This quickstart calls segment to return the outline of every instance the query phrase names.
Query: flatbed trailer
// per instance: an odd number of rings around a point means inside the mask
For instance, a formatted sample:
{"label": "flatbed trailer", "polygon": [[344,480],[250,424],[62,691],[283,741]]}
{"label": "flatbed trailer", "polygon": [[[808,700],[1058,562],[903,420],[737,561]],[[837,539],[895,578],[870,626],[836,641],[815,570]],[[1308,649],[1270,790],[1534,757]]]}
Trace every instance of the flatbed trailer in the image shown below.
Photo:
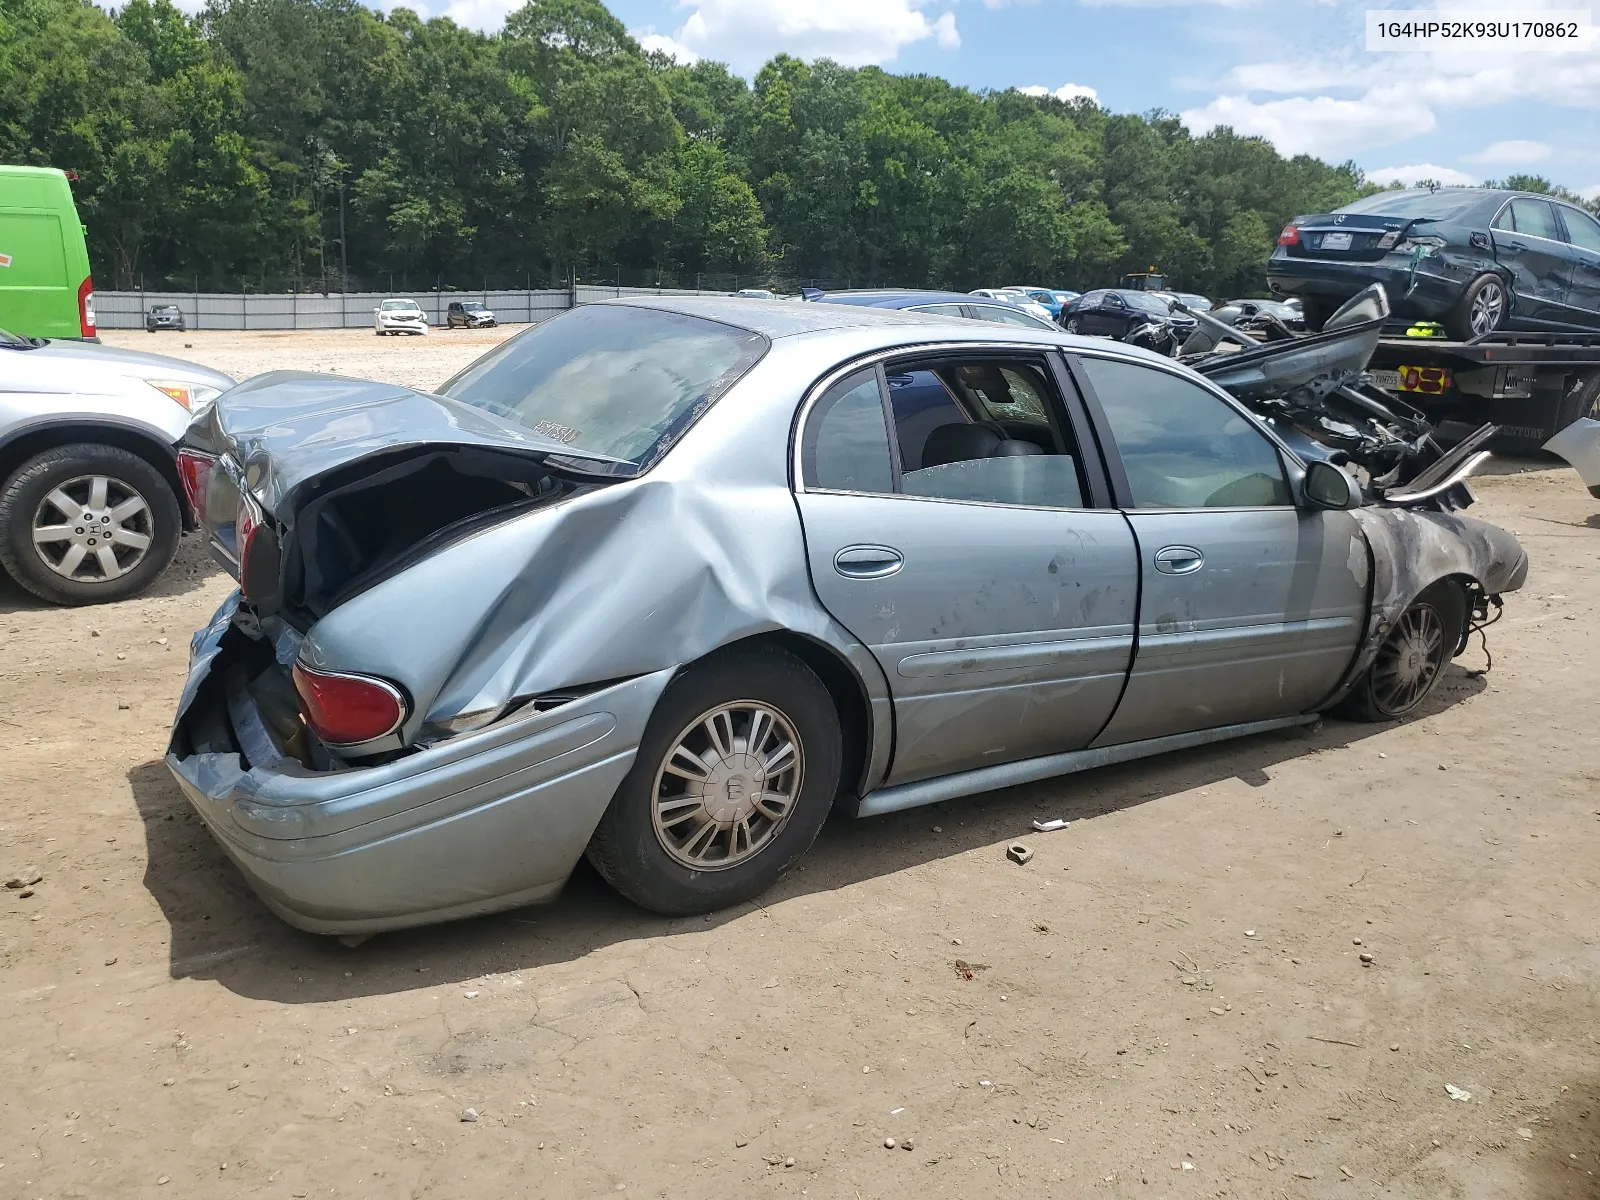
{"label": "flatbed trailer", "polygon": [[1439,429],[1441,440],[1451,441],[1488,421],[1501,427],[1493,448],[1511,451],[1533,451],[1580,416],[1600,416],[1600,334],[1584,334],[1496,332],[1465,341],[1403,336],[1407,322],[1391,322],[1367,366],[1373,382],[1421,409]]}

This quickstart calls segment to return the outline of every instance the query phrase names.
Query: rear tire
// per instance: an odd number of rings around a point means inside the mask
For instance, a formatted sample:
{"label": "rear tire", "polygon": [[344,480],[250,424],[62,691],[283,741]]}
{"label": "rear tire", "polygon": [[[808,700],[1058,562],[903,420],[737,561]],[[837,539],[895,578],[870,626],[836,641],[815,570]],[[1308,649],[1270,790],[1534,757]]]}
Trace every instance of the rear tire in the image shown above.
{"label": "rear tire", "polygon": [[1449,336],[1456,340],[1465,341],[1500,328],[1509,310],[1509,298],[1503,279],[1494,273],[1486,273],[1471,282],[1443,323]]}
{"label": "rear tire", "polygon": [[1375,657],[1352,690],[1333,710],[1340,716],[1367,722],[1394,721],[1415,710],[1433,693],[1460,644],[1466,627],[1467,599],[1460,585],[1443,581],[1424,591],[1396,621]]}
{"label": "rear tire", "polygon": [[[47,449],[24,463],[0,489],[0,563],[22,587],[42,599],[59,605],[81,605],[125,599],[146,589],[165,569],[175,555],[182,526],[182,513],[172,487],[154,466],[131,452],[104,444],[82,443]],[[66,537],[36,541],[35,527],[69,533],[89,527],[80,515],[65,511],[49,497],[60,493],[63,502],[93,500],[88,480],[106,480],[107,494],[98,507],[105,511],[95,518],[122,536],[83,544],[71,576],[62,572],[81,537]],[[137,497],[145,506],[128,517],[116,517],[116,509]],[[106,577],[100,554],[111,548],[113,565],[122,573]]]}
{"label": "rear tire", "polygon": [[643,908],[669,917],[705,913],[751,899],[774,885],[811,845],[829,814],[841,772],[842,741],[837,708],[822,681],[802,661],[774,646],[720,652],[688,668],[667,687],[650,718],[633,764],[597,827],[586,852],[591,863],[617,891]]}

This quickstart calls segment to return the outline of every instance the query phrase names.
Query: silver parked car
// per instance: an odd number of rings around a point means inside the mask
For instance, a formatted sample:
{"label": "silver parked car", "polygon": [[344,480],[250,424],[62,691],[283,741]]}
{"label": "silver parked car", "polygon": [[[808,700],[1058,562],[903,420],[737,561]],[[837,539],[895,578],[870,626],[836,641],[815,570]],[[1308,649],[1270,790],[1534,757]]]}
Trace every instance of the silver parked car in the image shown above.
{"label": "silver parked car", "polygon": [[228,375],[179,359],[75,340],[23,338],[0,330],[0,564],[23,588],[47,601],[63,604],[87,604],[126,598],[147,588],[171,561],[185,525],[191,523],[178,473],[175,444],[192,418],[235,382]]}
{"label": "silver parked car", "polygon": [[1523,582],[1527,560],[1510,534],[1450,511],[1364,504],[1361,484],[1330,462],[1306,462],[1219,388],[1173,361],[1103,340],[859,307],[680,298],[586,305],[507,340],[432,394],[307,373],[276,373],[241,384],[190,429],[183,453],[206,465],[197,505],[216,554],[242,584],[196,639],[167,762],[185,793],[267,903],[299,928],[345,935],[453,918],[554,898],[583,854],[621,893],[662,914],[705,912],[759,895],[803,855],[835,803],[868,816],[1200,743],[1310,722],[1330,707],[1378,720],[1412,711],[1431,691],[1477,615]]}

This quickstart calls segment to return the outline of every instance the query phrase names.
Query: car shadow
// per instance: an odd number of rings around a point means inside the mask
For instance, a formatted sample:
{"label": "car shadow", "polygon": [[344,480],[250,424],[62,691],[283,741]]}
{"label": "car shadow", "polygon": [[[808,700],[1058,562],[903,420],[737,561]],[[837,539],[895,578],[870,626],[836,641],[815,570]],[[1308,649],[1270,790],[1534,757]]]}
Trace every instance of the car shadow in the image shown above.
{"label": "car shadow", "polygon": [[[221,571],[208,552],[203,538],[197,533],[183,534],[173,561],[148,589],[120,603],[138,602],[179,596],[199,588]],[[34,595],[19,585],[4,569],[0,567],[0,616],[29,611],[50,610],[57,606]]]}
{"label": "car shadow", "polygon": [[1562,1088],[1558,1099],[1532,1128],[1531,1151],[1523,1194],[1526,1200],[1594,1200],[1600,1190],[1600,1104],[1600,1075],[1590,1074]]}
{"label": "car shadow", "polygon": [[[703,929],[750,912],[750,904],[702,917],[665,918],[644,912],[612,892],[585,861],[581,861],[560,898],[551,904],[436,926],[378,935],[352,949],[331,938],[297,932],[272,914],[253,892],[185,799],[162,762],[148,762],[127,775],[147,838],[145,884],[171,926],[170,976],[209,979],[243,996],[283,1003],[313,1003],[408,990],[578,959],[603,946]],[[1266,786],[1271,768],[1314,752],[1349,747],[1394,726],[1329,719],[1318,725],[1278,731],[1005,789],[930,807],[867,820],[831,819],[802,863],[760,899],[762,907],[888,875],[1032,832],[1031,820],[1039,816],[1085,821],[1237,777],[1251,786]],[[1412,720],[1445,710],[1486,688],[1482,676],[1453,664],[1441,686]],[[347,979],[345,974],[356,961],[362,968]]]}

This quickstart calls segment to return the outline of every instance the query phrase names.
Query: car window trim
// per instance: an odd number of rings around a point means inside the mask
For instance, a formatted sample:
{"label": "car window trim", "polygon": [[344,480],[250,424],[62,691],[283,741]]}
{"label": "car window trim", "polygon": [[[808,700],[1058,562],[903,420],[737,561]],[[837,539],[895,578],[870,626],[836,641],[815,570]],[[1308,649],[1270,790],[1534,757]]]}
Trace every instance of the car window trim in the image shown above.
{"label": "car window trim", "polygon": [[[1074,507],[1010,504],[999,502],[916,496],[900,491],[889,493],[856,491],[815,486],[807,483],[802,460],[804,436],[817,404],[835,384],[854,373],[869,367],[875,368],[883,401],[892,464],[899,461],[884,364],[896,358],[938,356],[1026,356],[1047,363],[1059,354],[1059,347],[1042,343],[944,342],[926,344],[905,344],[869,352],[828,369],[805,390],[791,429],[789,455],[790,488],[793,493],[883,497],[896,500],[967,504],[1010,510],[1053,512],[1096,512],[1117,511],[1120,506],[1113,504]],[[1096,492],[1095,469],[1105,467],[1086,436],[1091,431],[1072,425],[1080,467],[1092,503],[1100,494],[1111,500],[1110,488]],[[1054,372],[1047,364],[1044,373],[1055,384]],[[1072,416],[1069,402],[1066,415],[1070,423]]]}
{"label": "car window trim", "polygon": [[[1297,510],[1306,464],[1276,433],[1224,390],[1202,377],[1196,378],[1161,364],[1114,354],[1074,350],[1061,353],[1072,378],[1078,386],[1101,448],[1117,508],[1127,513],[1201,513]],[[1134,504],[1123,461],[1104,409],[1080,360],[1093,358],[1160,371],[1195,385],[1219,399],[1260,433],[1277,452],[1292,499],[1290,505],[1271,505],[1163,508],[1138,506]]]}

